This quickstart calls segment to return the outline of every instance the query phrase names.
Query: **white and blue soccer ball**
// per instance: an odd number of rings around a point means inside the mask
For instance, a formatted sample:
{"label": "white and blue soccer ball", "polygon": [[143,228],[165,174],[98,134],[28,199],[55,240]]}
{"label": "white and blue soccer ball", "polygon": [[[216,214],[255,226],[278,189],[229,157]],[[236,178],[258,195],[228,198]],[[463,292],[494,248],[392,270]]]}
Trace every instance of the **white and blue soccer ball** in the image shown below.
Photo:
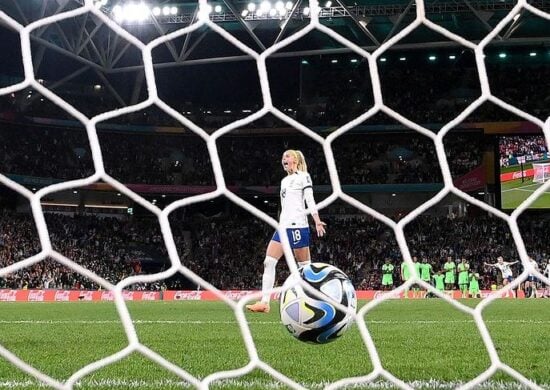
{"label": "white and blue soccer ball", "polygon": [[[305,291],[300,285],[296,284],[296,277],[292,275],[285,281],[283,287],[287,286],[280,295],[280,310],[281,320],[286,329],[296,338],[301,341],[321,344],[330,342],[343,335],[353,322],[353,317],[350,313],[338,309],[328,300],[320,299]],[[346,274],[339,269],[331,265],[323,263],[312,263],[303,267],[299,271],[300,278],[314,288],[355,313],[357,306],[357,301],[355,289]]]}

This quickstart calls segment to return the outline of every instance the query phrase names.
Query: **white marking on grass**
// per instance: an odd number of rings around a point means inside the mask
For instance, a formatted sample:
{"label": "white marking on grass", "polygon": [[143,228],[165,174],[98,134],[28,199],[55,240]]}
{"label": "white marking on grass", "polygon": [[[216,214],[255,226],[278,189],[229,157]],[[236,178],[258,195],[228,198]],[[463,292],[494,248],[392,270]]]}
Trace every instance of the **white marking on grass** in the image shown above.
{"label": "white marking on grass", "polygon": [[533,184],[530,184],[523,186],[520,187],[503,190],[500,192],[506,192],[518,190],[523,190],[531,192],[533,192],[537,189],[533,190],[524,190],[528,187],[540,187],[541,184],[537,183]]}
{"label": "white marking on grass", "polygon": [[[64,324],[87,325],[121,324],[120,320],[0,320],[0,325],[20,324],[39,325],[51,325]],[[212,321],[190,320],[134,320],[133,324],[163,324],[186,325],[207,325],[214,324],[227,325],[238,324],[238,321]],[[366,320],[367,324],[447,324],[470,323],[476,322],[472,319],[470,320]],[[499,319],[495,320],[485,320],[485,323],[499,323],[522,324],[550,324],[550,320],[518,319]],[[280,321],[247,321],[252,325],[269,325],[280,324]]]}
{"label": "white marking on grass", "polygon": [[[141,379],[105,378],[103,379],[85,379],[78,382],[75,387],[110,388],[148,388],[155,389],[166,387],[193,388],[188,382],[172,379],[146,380]],[[269,380],[253,379],[249,380],[235,379],[224,379],[226,380],[217,381],[212,384],[211,388],[250,388],[277,389],[288,388],[284,383]],[[454,389],[466,383],[461,381],[442,381],[434,379],[428,380],[417,380],[406,383],[412,387],[418,389],[443,390]],[[476,389],[516,390],[526,388],[528,388],[515,381],[497,381],[489,380],[477,386]],[[33,380],[5,380],[0,382],[0,388],[47,388],[47,385]],[[387,389],[396,389],[395,384],[390,383],[383,381],[376,381],[371,383],[349,386],[346,388]],[[330,382],[311,382],[302,384],[311,389],[324,389]],[[537,384],[543,388],[550,388],[550,384]]]}
{"label": "white marking on grass", "polygon": [[[521,188],[515,188],[517,189],[507,190],[508,191],[519,191],[533,193],[537,190],[535,189],[533,190]],[[549,192],[546,192],[541,195],[542,196],[550,194]]]}

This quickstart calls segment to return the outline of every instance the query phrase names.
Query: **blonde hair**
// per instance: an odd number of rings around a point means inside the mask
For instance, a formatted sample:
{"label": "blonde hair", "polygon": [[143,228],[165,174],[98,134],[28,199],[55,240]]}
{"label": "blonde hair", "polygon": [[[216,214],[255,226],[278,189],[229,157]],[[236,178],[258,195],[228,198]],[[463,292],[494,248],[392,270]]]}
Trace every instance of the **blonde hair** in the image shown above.
{"label": "blonde hair", "polygon": [[294,150],[290,149],[285,152],[285,153],[289,153],[293,155],[296,161],[297,165],[297,170],[300,171],[307,173],[307,164],[305,160],[305,158],[303,154],[300,150]]}

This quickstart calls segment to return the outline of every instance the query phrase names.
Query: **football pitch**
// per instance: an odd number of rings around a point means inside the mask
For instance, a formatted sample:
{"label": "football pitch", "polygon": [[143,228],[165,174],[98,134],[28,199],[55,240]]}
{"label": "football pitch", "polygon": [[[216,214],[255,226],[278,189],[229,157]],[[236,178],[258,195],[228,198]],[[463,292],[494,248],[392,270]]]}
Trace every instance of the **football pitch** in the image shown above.
{"label": "football pitch", "polygon": [[[417,388],[453,389],[476,376],[490,366],[489,358],[473,319],[438,299],[384,302],[367,314],[367,324],[377,347],[383,366],[394,375]],[[0,343],[23,360],[59,381],[64,381],[83,366],[119,351],[127,346],[128,342],[113,303],[78,302],[74,303],[0,303]],[[141,343],[198,378],[202,378],[214,372],[244,367],[250,360],[233,312],[221,302],[181,302],[129,302],[128,306]],[[346,377],[366,375],[372,370],[371,362],[356,325],[341,338],[327,345],[308,345],[293,339],[279,322],[278,307],[274,303],[270,314],[246,314],[260,359],[307,388],[320,389],[329,383]],[[502,361],[545,388],[550,388],[550,300],[506,300],[494,301],[484,312],[484,317]],[[121,360],[86,376],[74,387],[85,389],[127,389],[132,388],[155,389],[172,389],[191,388],[189,384],[139,353],[134,353]],[[214,382],[210,388],[241,389],[287,388],[283,384],[261,370],[256,369],[245,376]],[[0,365],[0,388],[21,389],[46,388],[2,358]],[[483,388],[513,389],[520,388],[514,379],[502,373],[496,373]],[[395,388],[386,382],[378,382],[368,388]],[[464,301],[472,307],[478,300]]]}
{"label": "football pitch", "polygon": [[[532,179],[527,179],[522,183],[521,179],[517,179],[512,181],[502,182],[501,185],[502,207],[504,209],[515,209],[535,191],[543,184],[537,183],[533,183]],[[550,192],[547,191],[534,201],[534,203],[529,207],[534,208],[550,208]]]}

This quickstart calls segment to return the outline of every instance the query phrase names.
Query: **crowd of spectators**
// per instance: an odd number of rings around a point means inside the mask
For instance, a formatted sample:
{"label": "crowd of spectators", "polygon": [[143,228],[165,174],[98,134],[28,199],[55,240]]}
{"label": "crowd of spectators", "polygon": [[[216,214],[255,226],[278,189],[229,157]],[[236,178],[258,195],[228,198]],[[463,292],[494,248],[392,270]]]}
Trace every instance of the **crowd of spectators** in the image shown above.
{"label": "crowd of spectators", "polygon": [[437,183],[442,182],[441,172],[433,143],[428,139],[422,136],[414,134],[406,135],[393,134],[387,136],[365,135],[355,135],[343,136],[334,143],[334,154],[342,184],[383,184],[406,183]]}
{"label": "crowd of spectators", "polygon": [[54,129],[30,127],[25,127],[14,125],[2,124],[2,130],[0,134],[0,172],[10,174],[18,174],[48,178],[65,179],[73,179],[87,176],[93,173],[93,165],[89,151],[89,145],[85,131],[80,131],[73,129]]}
{"label": "crowd of spectators", "polygon": [[[383,99],[385,104],[405,117],[419,124],[439,124],[446,123],[457,116],[481,95],[478,72],[472,59],[469,63],[462,66],[418,65],[403,63],[391,66],[383,65],[379,67]],[[322,83],[303,84],[302,89],[306,95],[304,99],[306,104],[297,108],[294,112],[298,120],[310,126],[341,125],[367,111],[373,104],[372,90],[367,68],[359,66],[354,69],[344,67],[319,70],[317,77]],[[539,88],[550,75],[549,66],[533,66],[524,64],[504,65],[488,63],[487,70],[492,93],[506,102],[532,115],[542,118],[548,117],[548,105],[550,97],[546,88]],[[466,121],[508,121],[519,120],[515,114],[488,104],[484,104],[469,115]],[[372,124],[387,124],[386,119],[378,117],[368,121]]]}
{"label": "crowd of spectators", "polygon": [[527,156],[529,161],[531,161],[545,158],[543,154],[548,152],[544,136],[540,135],[541,136],[511,136],[501,137],[499,140],[499,153],[501,157],[500,162],[501,166],[508,166],[510,163],[510,159],[521,156]]}
{"label": "crowd of spectators", "polygon": [[453,178],[458,178],[470,172],[483,164],[483,154],[487,149],[492,151],[492,142],[487,140],[485,136],[481,133],[476,132],[463,134],[459,133],[451,132],[444,140],[446,155]]}
{"label": "crowd of spectators", "polygon": [[[204,141],[198,137],[189,135],[152,134],[134,134],[111,132],[99,132],[99,138],[106,172],[125,184],[198,185],[215,185],[214,176],[210,158]],[[440,183],[442,180],[434,145],[429,138],[410,132],[385,134],[375,133],[356,133],[343,135],[334,142],[333,150],[340,181],[343,185],[350,184]],[[86,177],[94,172],[89,143],[85,131],[25,126],[6,125],[0,133],[0,173],[64,180]],[[217,142],[219,155],[226,183],[230,186],[277,186],[283,176],[280,160],[283,151],[290,148],[302,150],[308,162],[313,181],[317,185],[329,185],[330,181],[325,156],[321,145],[302,135],[290,135],[250,136],[223,136]],[[482,150],[481,138],[477,135],[466,134],[460,137],[450,137],[446,145],[451,171],[456,178],[481,164]]]}
{"label": "crowd of spectators", "polygon": [[[135,245],[143,245],[159,253],[159,261],[156,267],[162,268],[167,260],[163,261],[166,252],[160,232],[160,228],[147,219],[135,220],[92,216],[71,216],[49,213],[46,217],[50,238],[54,250],[88,269],[112,283],[116,283],[125,277],[141,272],[146,265],[139,262],[140,256],[135,249]],[[95,283],[52,259],[49,258],[22,270],[8,275],[0,281],[1,286],[13,288],[84,288],[94,289],[98,287]],[[27,214],[16,213],[4,210],[0,214],[0,268],[39,253],[41,248],[32,218]]]}
{"label": "crowd of spectators", "polygon": [[[209,217],[200,213],[186,216],[186,220],[172,221],[173,234],[183,265],[220,289],[257,289],[261,287],[262,262],[267,244],[273,232],[272,228],[243,211],[231,208]],[[168,260],[157,221],[152,219],[126,218],[105,218],[92,215],[70,216],[48,214],[46,219],[54,249],[114,284],[130,275],[157,272],[166,268]],[[484,262],[495,263],[498,256],[503,256],[506,261],[516,261],[518,257],[509,229],[502,220],[482,214],[461,217],[422,215],[405,227],[405,236],[412,255],[431,263],[435,271],[440,270],[449,255],[455,260],[466,258],[472,268],[481,274],[481,288],[489,288],[500,281],[498,271],[483,266]],[[358,289],[380,289],[382,263],[388,258],[396,267],[394,277],[399,284],[399,270],[402,258],[393,233],[388,227],[369,216],[354,214],[331,214],[327,212],[323,219],[327,222],[329,234],[324,238],[312,237],[312,260],[334,264],[346,272]],[[0,288],[29,288],[98,289],[95,283],[52,259],[48,259],[0,278]],[[30,215],[3,210],[0,214],[0,267],[4,267],[40,252],[40,247]],[[520,218],[519,223],[529,253],[543,269],[550,254],[544,239],[550,233],[547,214],[536,218]],[[134,285],[133,289],[196,289],[196,285],[180,274],[151,285]],[[152,248],[159,256],[154,262],[142,263],[132,248],[136,245]],[[278,266],[278,280],[281,284],[289,273],[283,261]],[[520,265],[514,267],[514,275],[518,275],[522,270]]]}
{"label": "crowd of spectators", "polygon": [[[454,118],[481,95],[478,71],[472,56],[452,65],[445,66],[407,61],[390,66],[382,64],[379,68],[383,98],[385,104],[405,117],[419,124],[443,124]],[[345,65],[334,65],[321,62],[303,67],[300,88],[286,88],[289,92],[282,97],[273,96],[274,105],[286,114],[310,127],[341,126],[370,109],[373,104],[372,88],[369,71],[364,61],[351,67],[348,60]],[[526,112],[542,119],[547,118],[550,98],[547,88],[542,87],[550,77],[550,66],[522,63],[499,63],[489,62],[486,67],[492,94]],[[177,111],[209,132],[249,115],[262,107],[262,101],[214,101],[210,104],[194,102],[185,97],[178,99],[177,94],[173,93],[169,103]],[[89,117],[121,107],[121,103],[105,87],[95,91],[87,84],[78,95],[73,92],[64,93],[61,87],[56,88],[56,92]],[[25,115],[75,119],[44,98],[24,91],[0,102],[0,108]],[[148,108],[140,111],[111,119],[110,123],[158,126],[183,126],[159,109]],[[485,104],[467,117],[467,121],[501,121],[518,120],[516,114]],[[265,116],[248,126],[257,128],[272,127],[274,122]],[[378,118],[369,123],[386,124],[384,118]],[[79,87],[66,85],[67,90]]]}
{"label": "crowd of spectators", "polygon": [[550,94],[547,88],[543,87],[550,77],[550,67],[546,65],[530,66],[523,64],[518,64],[514,66],[508,66],[501,64],[492,64],[487,69],[493,95],[538,118],[547,118],[550,114]]}

